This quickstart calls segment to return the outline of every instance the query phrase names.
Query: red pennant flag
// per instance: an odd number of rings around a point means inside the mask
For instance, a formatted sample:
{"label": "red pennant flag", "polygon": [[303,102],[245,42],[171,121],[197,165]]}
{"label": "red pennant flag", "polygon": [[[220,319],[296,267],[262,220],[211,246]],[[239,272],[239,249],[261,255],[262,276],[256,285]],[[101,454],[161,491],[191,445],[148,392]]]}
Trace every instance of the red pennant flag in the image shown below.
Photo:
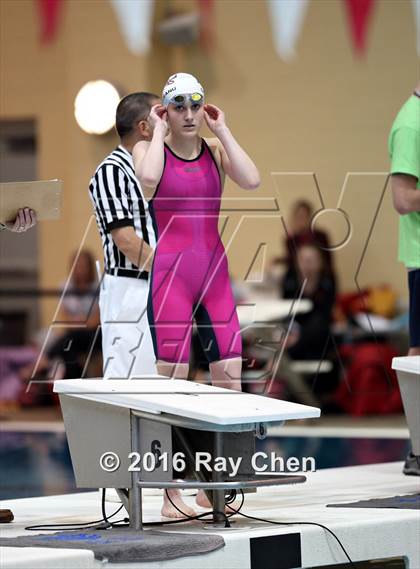
{"label": "red pennant flag", "polygon": [[62,0],[38,0],[38,5],[41,22],[40,37],[42,43],[46,44],[51,43],[55,39],[58,26],[59,15],[62,4]]}
{"label": "red pennant flag", "polygon": [[203,49],[208,52],[213,48],[214,44],[214,0],[198,0],[199,9],[200,25],[200,43]]}
{"label": "red pennant flag", "polygon": [[368,24],[372,14],[375,0],[345,0],[350,27],[354,49],[358,55],[362,55],[365,50]]}

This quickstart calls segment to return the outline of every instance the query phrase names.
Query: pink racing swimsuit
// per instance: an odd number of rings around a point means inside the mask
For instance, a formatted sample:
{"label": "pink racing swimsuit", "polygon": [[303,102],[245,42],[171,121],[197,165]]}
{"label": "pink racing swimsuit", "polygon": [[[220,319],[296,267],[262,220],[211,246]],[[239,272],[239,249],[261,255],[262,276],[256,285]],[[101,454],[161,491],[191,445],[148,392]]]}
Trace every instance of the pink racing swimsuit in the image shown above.
{"label": "pink racing swimsuit", "polygon": [[157,244],[151,275],[147,310],[156,359],[174,363],[189,363],[192,323],[194,318],[203,349],[209,362],[242,356],[242,347],[239,323],[229,278],[226,254],[218,230],[218,223],[222,190],[219,171],[211,150],[203,139],[201,150],[196,159],[186,160],[179,157],[165,144],[165,161],[163,173],[149,206],[156,234]]}

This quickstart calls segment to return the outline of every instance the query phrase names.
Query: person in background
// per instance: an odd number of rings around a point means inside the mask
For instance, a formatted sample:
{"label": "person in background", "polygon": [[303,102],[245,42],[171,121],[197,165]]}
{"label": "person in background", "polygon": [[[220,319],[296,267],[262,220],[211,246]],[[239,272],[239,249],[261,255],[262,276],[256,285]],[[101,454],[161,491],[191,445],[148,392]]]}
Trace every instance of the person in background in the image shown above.
{"label": "person in background", "polygon": [[[316,373],[305,376],[293,369],[293,360],[311,360],[320,361],[330,357],[329,343],[336,293],[335,279],[325,256],[316,244],[304,244],[297,248],[295,255],[296,260],[275,284],[281,298],[294,300],[300,297],[310,300],[312,307],[308,312],[297,314],[286,337],[282,328],[265,332],[268,336],[262,341],[273,348],[277,344],[277,349],[273,353],[273,357],[268,357],[261,367],[270,374],[271,380],[248,385],[248,390],[255,393],[264,388],[264,395],[290,400],[313,406],[320,406],[335,384],[335,374],[331,374],[327,379],[323,378],[322,385],[317,384],[315,393]],[[258,369],[262,362],[259,358],[261,347],[255,350],[249,342],[245,347],[245,356]],[[263,332],[259,331],[258,335],[261,342]],[[279,349],[282,355],[279,361],[277,358]]]}
{"label": "person in background", "polygon": [[303,245],[314,245],[319,248],[329,269],[333,272],[333,262],[330,247],[330,241],[327,233],[324,231],[311,226],[314,210],[313,206],[309,201],[301,199],[297,201],[292,205],[291,214],[287,227],[288,232],[284,243],[285,255],[282,257],[278,257],[273,260],[274,264],[282,263],[286,265],[286,270],[296,269],[296,253],[298,248]]}
{"label": "person in background", "polygon": [[299,297],[302,289],[302,297],[312,301],[312,309],[308,312],[297,315],[295,321],[297,325],[293,331],[291,340],[288,345],[288,352],[291,358],[302,360],[322,359],[325,353],[326,346],[330,333],[336,294],[336,288],[335,281],[325,257],[317,246],[310,244],[300,245],[296,252],[297,268],[287,271],[280,283],[280,290],[282,298],[291,299]]}
{"label": "person in background", "polygon": [[94,258],[90,250],[81,250],[79,254],[73,253],[70,263],[70,267],[71,277],[68,283],[63,283],[62,288],[65,293],[62,299],[60,310],[60,320],[66,323],[82,323],[91,320],[93,325],[99,323],[97,306],[93,306],[92,300],[96,293],[98,286],[98,278],[96,273]]}
{"label": "person in background", "polygon": [[[63,327],[63,333],[46,352],[49,360],[58,358],[64,362],[65,368],[64,378],[80,378],[90,362],[85,360],[89,357],[97,358],[101,350],[100,343],[101,339],[98,330],[100,320],[97,300],[98,280],[96,275],[94,258],[90,251],[83,250],[78,254],[73,254],[70,264],[71,277],[68,283],[63,283],[62,287],[64,292],[61,303],[58,321]],[[81,327],[73,327],[77,324]]]}
{"label": "person in background", "polygon": [[[413,93],[400,109],[391,128],[388,141],[388,147],[391,163],[391,186],[394,206],[399,215],[399,259],[406,267],[408,275],[409,299],[409,325],[410,345],[408,356],[420,356],[420,350],[420,164],[420,82]],[[408,475],[420,475],[420,424],[419,420],[420,398],[419,379],[399,378],[399,384],[405,412],[410,434],[412,449],[407,457],[404,465],[403,472]]]}

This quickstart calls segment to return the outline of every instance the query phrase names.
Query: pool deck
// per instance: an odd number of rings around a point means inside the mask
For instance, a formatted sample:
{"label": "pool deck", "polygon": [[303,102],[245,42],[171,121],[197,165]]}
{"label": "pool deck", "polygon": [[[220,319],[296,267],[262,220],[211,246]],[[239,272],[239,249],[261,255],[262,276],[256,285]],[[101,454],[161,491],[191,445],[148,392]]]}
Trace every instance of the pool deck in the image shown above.
{"label": "pool deck", "polygon": [[[379,464],[321,470],[306,474],[307,482],[299,485],[259,489],[257,494],[246,494],[242,511],[247,514],[280,522],[313,522],[324,524],[338,536],[353,561],[406,556],[411,569],[420,569],[420,549],[418,540],[420,533],[420,510],[398,509],[325,508],[327,504],[352,502],[358,500],[408,494],[420,491],[420,478],[402,475],[402,463]],[[307,525],[276,526],[235,516],[232,529],[203,529],[203,524],[196,521],[174,526],[156,527],[161,531],[217,533],[224,536],[226,547],[212,553],[168,561],[120,564],[109,564],[116,569],[194,569],[241,569],[313,567],[346,562],[345,555],[333,537],[321,528]],[[32,524],[52,524],[86,522],[101,518],[99,492],[89,492],[56,496],[12,500],[1,505],[14,511],[15,519],[13,523],[0,525],[1,537],[9,537],[36,533],[24,531],[25,526]],[[37,548],[7,548],[0,549],[0,564],[3,569],[89,569],[104,566],[102,562],[95,560],[92,551]],[[143,506],[143,518],[146,522],[160,519],[161,496],[145,495]],[[278,556],[270,561],[261,557],[270,546],[278,549]],[[107,503],[108,516],[115,511],[116,504]],[[195,498],[186,496],[185,501],[193,507]],[[282,558],[281,551],[287,551],[288,560]],[[267,546],[268,541],[260,538],[275,536]]]}

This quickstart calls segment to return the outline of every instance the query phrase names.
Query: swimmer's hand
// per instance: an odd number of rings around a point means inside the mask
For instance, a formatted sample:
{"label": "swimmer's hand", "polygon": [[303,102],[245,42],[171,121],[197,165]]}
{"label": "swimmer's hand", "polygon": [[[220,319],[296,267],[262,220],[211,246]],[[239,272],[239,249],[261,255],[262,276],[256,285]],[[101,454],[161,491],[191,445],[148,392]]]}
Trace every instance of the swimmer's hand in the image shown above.
{"label": "swimmer's hand", "polygon": [[153,130],[157,129],[161,130],[164,136],[166,135],[168,128],[167,114],[167,110],[162,104],[157,104],[152,107],[148,119],[150,124]]}
{"label": "swimmer's hand", "polygon": [[206,104],[204,107],[204,113],[206,122],[208,126],[212,133],[218,136],[218,132],[226,128],[225,116],[223,111],[214,105]]}

